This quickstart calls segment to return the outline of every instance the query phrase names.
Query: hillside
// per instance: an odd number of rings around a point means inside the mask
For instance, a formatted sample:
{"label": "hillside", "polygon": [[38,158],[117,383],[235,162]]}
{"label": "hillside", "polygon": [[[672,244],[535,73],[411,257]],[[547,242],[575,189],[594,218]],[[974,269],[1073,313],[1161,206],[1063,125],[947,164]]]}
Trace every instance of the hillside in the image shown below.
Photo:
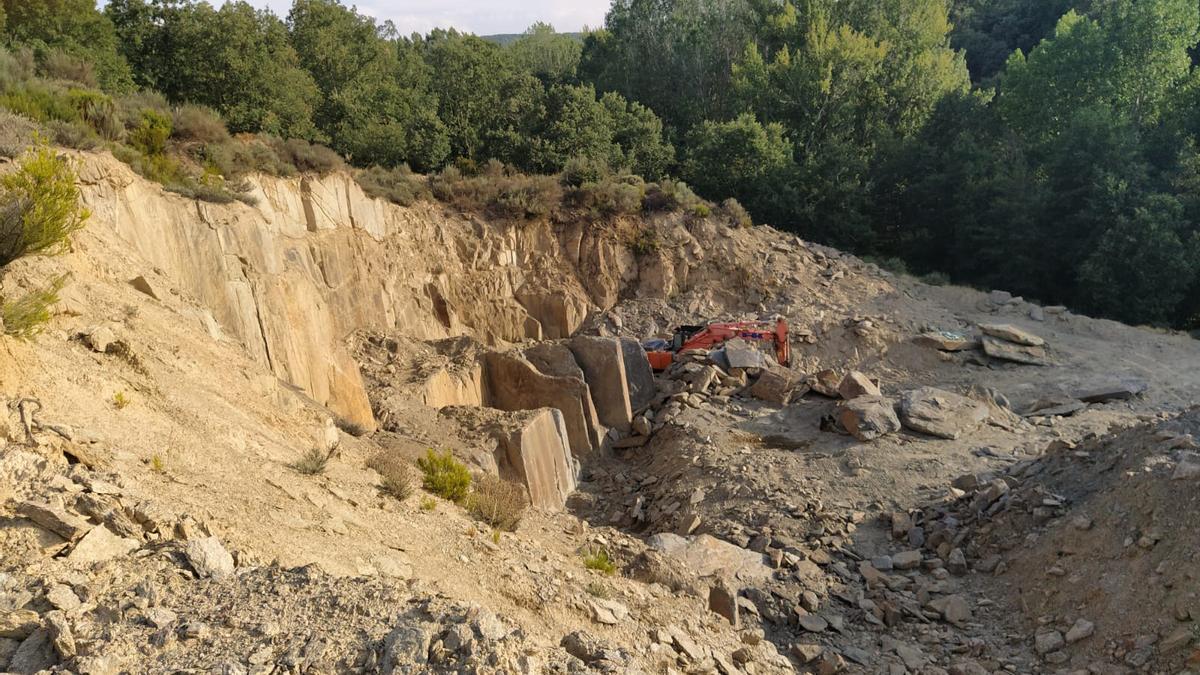
{"label": "hillside", "polygon": [[[1098,672],[1182,672],[1195,667],[1198,583],[1193,573],[1196,459],[1197,342],[1185,336],[1092,319],[997,292],[929,286],[767,227],[732,227],[723,219],[679,212],[601,220],[493,219],[422,200],[407,208],[367,197],[348,174],[249,178],[255,205],[203,203],[164,191],[106,153],[77,153],[83,200],[93,214],[66,256],[22,259],[3,268],[4,296],[67,271],[71,278],[44,331],[29,341],[0,336],[0,500],[0,665],[14,672],[461,672]],[[696,353],[657,376],[632,344],[684,323],[779,317],[790,322],[791,368],[721,366]],[[386,480],[430,449],[449,450],[478,476],[499,475],[533,503],[512,532],[418,486],[399,496]],[[311,476],[295,468],[314,447],[329,463]]]}

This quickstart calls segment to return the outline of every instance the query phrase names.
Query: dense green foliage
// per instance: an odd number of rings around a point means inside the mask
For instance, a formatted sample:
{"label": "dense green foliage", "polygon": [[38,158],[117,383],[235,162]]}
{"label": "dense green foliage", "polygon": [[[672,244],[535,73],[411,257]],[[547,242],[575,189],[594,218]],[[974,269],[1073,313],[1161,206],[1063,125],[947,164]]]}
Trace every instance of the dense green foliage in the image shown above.
{"label": "dense green foliage", "polygon": [[[1200,324],[1200,76],[1192,61],[1200,35],[1200,7],[1192,0],[614,0],[603,28],[577,38],[540,23],[504,44],[446,30],[408,37],[336,0],[296,0],[285,18],[238,0],[211,4],[194,0],[109,0],[100,11],[88,0],[0,0],[0,105],[37,124],[57,143],[85,149],[105,144],[139,171],[182,193],[218,201],[241,197],[239,177],[248,172],[328,171],[342,165],[325,144],[355,165],[368,192],[405,205],[426,195],[512,219],[552,217],[566,209],[603,218],[669,207],[699,216],[713,211],[709,202],[737,198],[720,213],[738,224],[755,219],[875,258],[901,261],[913,273],[1007,290],[1128,321],[1188,327]],[[27,132],[24,120],[0,144],[6,155]],[[630,246],[652,253],[655,243],[637,240]]]}

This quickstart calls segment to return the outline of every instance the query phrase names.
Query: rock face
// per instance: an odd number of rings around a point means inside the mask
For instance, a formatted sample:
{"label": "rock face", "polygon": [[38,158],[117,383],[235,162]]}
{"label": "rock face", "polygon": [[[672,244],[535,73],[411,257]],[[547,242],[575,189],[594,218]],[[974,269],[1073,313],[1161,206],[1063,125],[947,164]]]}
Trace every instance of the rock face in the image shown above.
{"label": "rock face", "polygon": [[502,437],[501,444],[505,460],[499,463],[501,476],[525,484],[528,490],[532,506],[556,512],[564,507],[567,497],[575,490],[578,463],[571,454],[566,424],[561,412],[556,409],[543,409],[529,413],[521,424]]}
{"label": "rock face", "polygon": [[107,527],[100,525],[92,529],[82,537],[68,556],[68,560],[73,563],[84,564],[106,561],[129,553],[138,548],[139,543],[133,540],[120,537],[110,531]]}
{"label": "rock face", "polygon": [[985,422],[989,414],[989,408],[984,404],[954,393],[930,387],[926,387],[905,393],[900,400],[900,418],[904,426],[915,431],[947,439],[954,440],[976,429]]}
{"label": "rock face", "polygon": [[364,329],[430,340],[465,335],[490,345],[571,335],[592,309],[613,307],[625,286],[636,284],[645,296],[668,297],[698,259],[686,245],[639,261],[618,241],[610,241],[584,224],[532,223],[518,231],[491,227],[471,218],[455,216],[430,203],[404,208],[366,196],[348,174],[290,179],[261,176],[250,178],[256,205],[200,203],[168,192],[136,176],[127,166],[109,156],[87,155],[79,168],[83,200],[93,211],[85,236],[138,256],[154,274],[146,276],[151,292],[166,304],[193,297],[212,320],[210,332],[241,343],[254,360],[353,424],[371,432],[376,425],[360,371],[345,345],[347,336]]}
{"label": "rock face", "polygon": [[593,405],[589,385],[580,378],[546,375],[518,354],[493,352],[485,356],[486,390],[485,405],[507,411],[531,410],[553,408],[561,411],[566,428],[572,453],[577,458],[583,457],[600,448],[603,433]]}
{"label": "rock face", "polygon": [[586,336],[577,336],[567,344],[583,371],[591,392],[600,423],[627,433],[632,421],[629,392],[621,344],[614,338]]}
{"label": "rock face", "polygon": [[873,396],[860,396],[852,400],[843,402],[839,410],[838,419],[842,425],[852,436],[861,441],[870,441],[900,430],[901,424],[895,412],[893,401],[885,397]]}

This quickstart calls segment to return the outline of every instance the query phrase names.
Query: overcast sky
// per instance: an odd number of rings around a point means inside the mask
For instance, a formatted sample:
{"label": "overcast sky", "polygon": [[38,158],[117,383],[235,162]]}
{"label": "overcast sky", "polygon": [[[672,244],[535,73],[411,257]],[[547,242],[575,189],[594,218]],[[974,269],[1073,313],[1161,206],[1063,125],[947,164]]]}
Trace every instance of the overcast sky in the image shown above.
{"label": "overcast sky", "polygon": [[[348,5],[356,4],[360,12],[380,19],[393,21],[401,34],[424,33],[434,28],[453,28],[482,35],[521,32],[536,21],[550,22],[560,32],[574,32],[585,26],[600,27],[611,0],[359,0],[343,0]],[[248,0],[257,7],[269,7],[281,17],[286,17],[291,5],[291,0]]]}

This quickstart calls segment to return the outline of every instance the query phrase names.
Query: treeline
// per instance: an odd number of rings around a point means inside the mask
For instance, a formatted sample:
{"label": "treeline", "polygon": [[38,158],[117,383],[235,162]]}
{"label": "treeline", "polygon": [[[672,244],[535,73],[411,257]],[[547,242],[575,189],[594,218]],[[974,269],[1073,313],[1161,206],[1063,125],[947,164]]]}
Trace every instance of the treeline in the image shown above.
{"label": "treeline", "polygon": [[[654,181],[673,175],[709,199],[737,198],[758,220],[922,273],[942,272],[959,282],[999,288],[1131,322],[1196,327],[1200,322],[1200,105],[1200,79],[1192,60],[1200,32],[1200,6],[1184,0],[615,0],[602,28],[575,39],[540,24],[506,47],[452,31],[406,36],[333,0],[296,0],[286,18],[234,1],[217,8],[188,0],[112,0],[99,12],[90,0],[0,0],[7,16],[3,35],[12,55],[27,50],[40,73],[97,84],[122,112],[147,91],[160,92],[173,105],[171,139],[183,123],[196,136],[198,114],[180,117],[181,103],[216,110],[231,131],[261,134],[265,144],[310,165],[323,143],[388,183],[396,166],[460,177],[511,175],[511,171],[569,174],[576,186],[610,175],[603,201],[618,213],[638,208],[648,193],[628,172]],[[162,136],[162,123],[133,107],[120,117],[125,139]],[[25,91],[22,114],[54,118]],[[225,171],[220,151],[201,160]]]}

